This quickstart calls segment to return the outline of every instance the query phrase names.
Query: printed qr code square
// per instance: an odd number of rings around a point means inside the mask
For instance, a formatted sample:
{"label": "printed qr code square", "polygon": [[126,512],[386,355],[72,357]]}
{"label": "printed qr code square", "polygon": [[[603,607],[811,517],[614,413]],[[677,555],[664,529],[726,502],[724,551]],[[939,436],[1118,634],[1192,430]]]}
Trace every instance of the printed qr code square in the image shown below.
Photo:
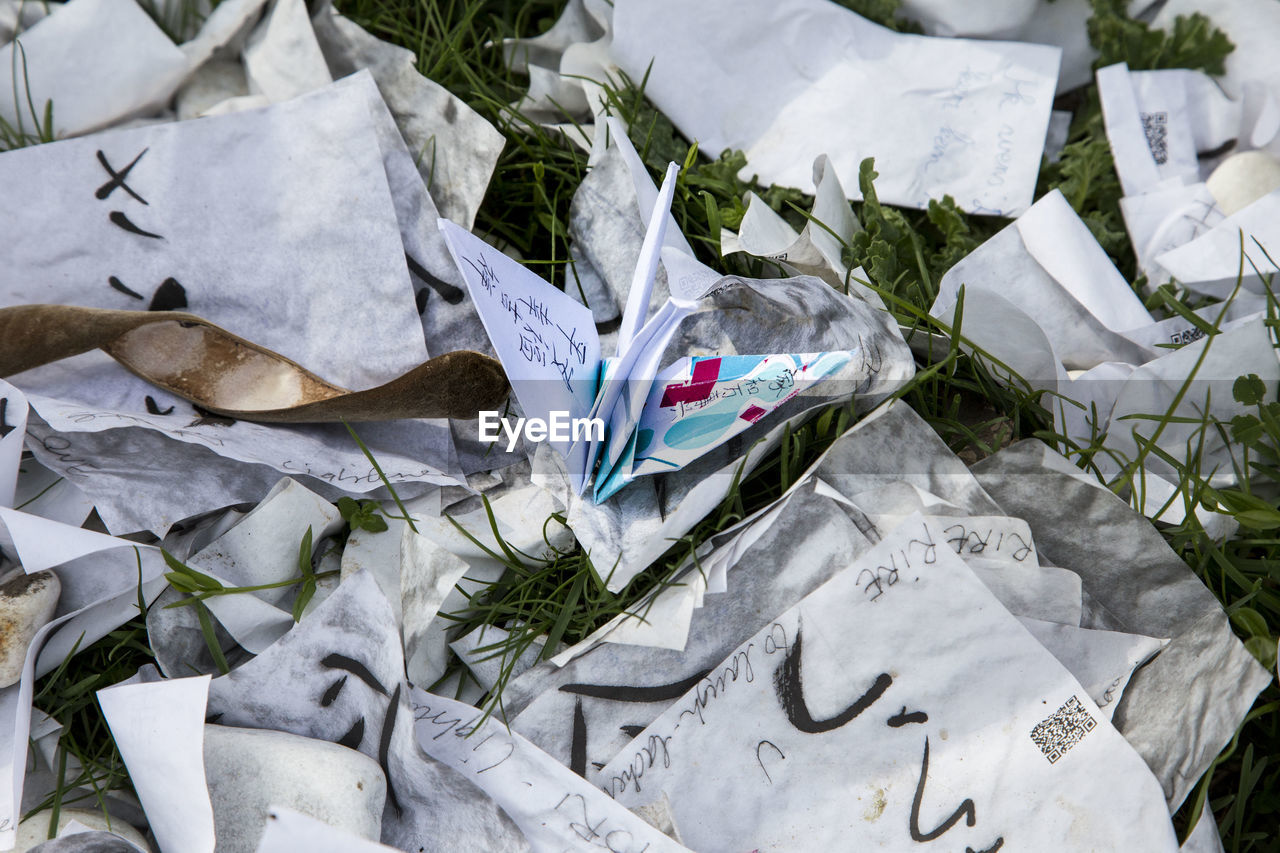
{"label": "printed qr code square", "polygon": [[1168,158],[1167,143],[1167,112],[1155,112],[1153,113],[1141,113],[1141,120],[1149,149],[1156,163],[1162,165],[1166,163]]}
{"label": "printed qr code square", "polygon": [[1051,764],[1058,760],[1090,731],[1096,727],[1097,723],[1082,705],[1077,697],[1073,695],[1069,700],[1031,730],[1030,736]]}

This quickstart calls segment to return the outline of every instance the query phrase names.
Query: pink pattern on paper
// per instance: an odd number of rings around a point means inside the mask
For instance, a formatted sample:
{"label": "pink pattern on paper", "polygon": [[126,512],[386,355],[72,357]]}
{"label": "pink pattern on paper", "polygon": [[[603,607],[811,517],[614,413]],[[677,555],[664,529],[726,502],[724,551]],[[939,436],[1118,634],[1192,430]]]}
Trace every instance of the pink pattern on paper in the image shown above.
{"label": "pink pattern on paper", "polygon": [[660,403],[660,407],[672,407],[682,403],[686,404],[705,400],[710,396],[719,377],[720,358],[708,358],[695,361],[690,382],[669,384],[665,389]]}

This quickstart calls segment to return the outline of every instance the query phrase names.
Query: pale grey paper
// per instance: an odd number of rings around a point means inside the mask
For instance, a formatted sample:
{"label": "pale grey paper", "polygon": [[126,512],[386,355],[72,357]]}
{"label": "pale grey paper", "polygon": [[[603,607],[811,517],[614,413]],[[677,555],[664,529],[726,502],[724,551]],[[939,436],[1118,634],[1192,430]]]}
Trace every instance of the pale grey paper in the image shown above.
{"label": "pale grey paper", "polygon": [[304,0],[272,0],[262,20],[248,38],[243,53],[243,59],[249,92],[266,96],[273,103],[281,102],[320,88],[333,82],[311,26]]}
{"label": "pale grey paper", "polygon": [[[881,176],[876,189],[883,203],[925,208],[929,200],[950,193],[962,209],[974,213],[1016,215],[1031,205],[1061,54],[1057,48],[1020,43],[926,38],[896,34],[831,3],[814,0],[679,3],[674,0],[619,0],[614,8],[612,54],[634,81],[647,77],[645,93],[689,139],[698,139],[705,154],[717,155],[726,148],[742,149],[748,158],[743,177],[758,174],[762,182],[803,188],[809,182],[809,165],[817,155],[827,153],[847,192],[855,191],[860,160],[874,155]],[[895,121],[876,120],[891,113]]]}
{"label": "pale grey paper", "polygon": [[847,196],[826,155],[818,155],[813,164],[814,202],[803,230],[798,233],[753,192],[748,191],[745,200],[747,207],[737,234],[722,228],[720,238],[722,254],[741,251],[772,261],[784,272],[794,275],[815,275],[839,290],[855,293],[877,308],[885,308],[880,294],[858,282],[868,277],[861,267],[850,267],[844,257],[844,247],[851,244],[854,236],[861,228],[847,200]]}
{"label": "pale grey paper", "polygon": [[312,18],[316,36],[334,77],[341,77],[363,68],[369,68],[442,215],[466,228],[470,229],[506,140],[490,123],[445,88],[417,72],[415,55],[409,50],[379,40],[333,10],[327,1],[319,4]]}
{"label": "pale grey paper", "polygon": [[596,123],[602,124],[602,93],[599,84],[617,80],[617,69],[610,56],[612,6],[607,0],[569,0],[551,29],[535,37],[507,39],[503,45],[505,59],[513,72],[529,74],[530,84],[527,94],[513,106],[527,119],[551,131],[563,134],[566,140],[593,152],[589,162],[595,165],[602,150]]}
{"label": "pale grey paper", "polygon": [[[148,301],[126,295],[108,284],[108,275],[144,296],[156,291],[260,344],[273,347],[338,384],[360,387],[387,380],[421,362],[426,356],[396,210],[412,203],[412,184],[394,195],[387,190],[388,172],[404,178],[407,157],[371,83],[365,75],[270,110],[206,121],[141,129],[6,154],[0,161],[0,172],[13,171],[17,190],[33,199],[35,215],[14,220],[12,231],[21,234],[48,218],[70,189],[50,195],[20,175],[32,160],[59,168],[68,187],[83,183],[83,200],[75,205],[83,227],[28,235],[14,267],[0,277],[6,301],[67,302],[119,308],[146,307]],[[55,428],[66,434],[54,442],[76,442],[72,432],[141,425],[243,462],[265,464],[290,474],[326,479],[354,492],[376,488],[381,482],[342,427],[270,427],[245,423],[203,422],[188,404],[137,380],[101,353],[90,353],[19,376],[18,384],[47,398],[39,403]],[[455,469],[448,432],[441,422],[362,425],[361,432],[384,466],[396,469],[391,481],[457,482],[441,472]],[[163,528],[191,511],[142,514],[105,490],[86,487],[103,508],[108,523]],[[150,203],[143,205],[118,188],[99,201],[93,191],[109,177],[94,156],[101,149],[117,171],[145,147],[148,151],[129,174],[127,184]],[[118,210],[140,227],[162,228],[155,212],[172,203],[163,221],[186,215],[162,240],[129,233],[108,221],[108,212]],[[50,462],[62,474],[88,475],[90,465],[75,466]],[[214,508],[217,497],[205,494],[195,512]],[[237,162],[237,180],[228,180],[224,159]],[[178,495],[194,486],[168,479]],[[407,173],[425,199],[420,180],[410,165]],[[347,199],[353,185],[366,188],[353,200]],[[146,412],[147,396],[156,408],[163,416]],[[168,495],[153,495],[151,501],[168,503]]]}
{"label": "pale grey paper", "polygon": [[[54,131],[57,138],[93,131],[162,108],[188,72],[188,59],[133,0],[74,0],[32,26],[13,44],[0,47],[0,117],[15,126],[20,118],[25,130],[34,133],[34,125],[43,121],[46,102],[54,101]],[[3,180],[7,190],[12,185],[9,179]]]}
{"label": "pale grey paper", "polygon": [[605,849],[619,853],[681,853],[684,848],[580,778],[492,718],[481,720],[482,712],[466,704],[414,688],[410,693],[415,729],[423,750],[469,779],[497,801],[525,833],[531,848],[539,853],[591,852]]}
{"label": "pale grey paper", "polygon": [[[1139,757],[1104,720],[1081,687],[978,582],[954,553],[934,545],[942,534],[915,516],[821,587],[758,631],[714,668],[713,676],[684,694],[601,771],[607,791],[632,808],[666,794],[683,838],[696,848],[838,849],[849,844],[895,849],[946,835],[948,843],[986,850],[1020,842],[1039,850],[1065,841],[1074,849],[1119,848],[1145,851],[1176,850],[1176,838],[1158,785]],[[1074,706],[1073,718],[1060,727],[1060,716]],[[735,796],[722,796],[731,779]]]}
{"label": "pale grey paper", "polygon": [[6,508],[0,510],[3,520],[3,545],[6,552],[14,555],[27,573],[55,567],[62,589],[54,619],[36,633],[26,654],[21,681],[0,693],[0,766],[0,848],[11,849],[24,787],[31,705],[35,680],[56,668],[73,650],[88,647],[137,613],[139,595],[148,603],[157,596],[165,583],[161,577],[164,565],[156,549],[84,530]]}
{"label": "pale grey paper", "polygon": [[1062,663],[1089,692],[1090,696],[1108,719],[1112,719],[1115,709],[1134,671],[1149,660],[1167,644],[1166,640],[1119,632],[1082,628],[1069,624],[1061,624],[1028,617],[1015,610],[1025,628]]}
{"label": "pale grey paper", "polygon": [[[624,727],[644,727],[746,638],[767,624],[771,618],[830,578],[872,544],[837,503],[814,493],[812,484],[799,489],[764,534],[730,570],[728,593],[706,595],[703,607],[694,613],[684,651],[612,644],[601,645],[560,668],[544,662],[510,684],[503,698],[514,729],[567,766],[570,762],[576,709],[580,704],[584,722],[577,728],[586,745],[586,765],[574,768],[593,781],[598,780],[596,764],[608,762],[631,738]],[[619,700],[591,695],[602,692],[624,697]],[[640,688],[641,702],[629,688]],[[609,686],[621,686],[623,691],[608,691]]]}
{"label": "pale grey paper", "polygon": [[1222,29],[1236,48],[1225,58],[1226,74],[1218,80],[1230,96],[1237,97],[1248,83],[1257,82],[1280,96],[1280,69],[1275,60],[1275,43],[1280,34],[1280,9],[1267,0],[1169,0],[1157,10],[1153,23],[1167,32],[1171,31],[1177,17],[1198,13],[1207,16],[1216,28]]}
{"label": "pale grey paper", "polygon": [[[1113,714],[1115,725],[1157,774],[1171,809],[1176,809],[1234,732],[1256,696],[1272,680],[1231,631],[1221,605],[1147,520],[1109,492],[1092,487],[1044,462],[1055,453],[1039,442],[1027,439],[979,463],[973,470],[983,488],[1009,513],[1029,522],[1040,551],[1055,563],[1081,575],[1085,592],[1118,621],[1126,632],[1172,639],[1154,660],[1136,672]],[[1087,612],[1082,627],[1112,627],[1092,624]]]}
{"label": "pale grey paper", "polygon": [[1059,94],[1087,83],[1092,79],[1091,63],[1097,54],[1089,42],[1086,23],[1093,11],[1088,0],[1017,0],[1001,3],[955,3],[948,0],[903,0],[898,15],[919,23],[928,36],[941,36],[1004,39],[1058,46],[1064,51],[1057,89]]}
{"label": "pale grey paper", "polygon": [[[338,741],[358,727],[358,750],[382,762],[388,778],[388,796],[383,818],[382,842],[403,849],[524,851],[530,849],[519,831],[500,808],[460,774],[424,755],[417,745],[404,674],[404,656],[390,607],[369,572],[359,572],[346,579],[334,593],[275,645],[210,685],[209,710],[221,724],[278,730],[329,741]],[[375,683],[368,683],[359,674],[341,668],[334,654],[358,663]],[[333,696],[334,685],[346,678]]]}
{"label": "pale grey paper", "polygon": [[29,0],[0,0],[0,45],[7,43],[17,34],[21,33],[63,5],[61,2],[36,3]]}
{"label": "pale grey paper", "polygon": [[[247,464],[216,454],[212,449],[171,439],[159,432],[145,429],[114,429],[98,432],[58,433],[33,414],[28,424],[29,446],[38,461],[57,472],[93,502],[108,529],[121,533],[148,530],[160,535],[183,519],[234,504],[257,504],[280,479],[280,470],[264,464]],[[304,466],[293,474],[330,501],[380,482],[367,460],[357,468],[322,471]],[[408,480],[408,473],[423,471],[419,463],[402,471],[385,470],[402,498],[415,497],[439,487]],[[391,499],[385,487],[378,485],[363,498]],[[317,428],[338,446],[342,436],[324,428]],[[379,463],[385,466],[388,459],[378,452]],[[361,428],[362,437],[368,435],[368,428]],[[304,475],[310,469],[316,476]]]}
{"label": "pale grey paper", "polygon": [[[694,611],[684,651],[611,644],[599,647],[560,668],[542,663],[509,685],[503,699],[517,729],[564,762],[568,756],[575,696],[559,690],[566,683],[617,684],[620,676],[655,686],[690,677],[722,657],[754,628],[751,615],[761,625],[767,610],[779,611],[798,598],[797,590],[810,582],[815,586],[843,565],[837,555],[851,556],[879,539],[880,533],[862,511],[815,494],[814,481],[798,487],[777,515],[762,523],[767,539],[754,541],[728,576],[729,595],[706,594],[703,607]],[[977,513],[996,515],[1001,511],[931,428],[903,403],[895,402],[866,417],[829,449],[808,476],[836,486],[842,494],[856,494],[905,482]],[[595,734],[588,738],[589,762],[625,741],[618,726],[648,724],[670,700],[639,704],[583,699],[586,728]],[[607,738],[603,745],[591,746],[602,734]],[[821,557],[808,549],[819,548]],[[797,538],[794,529],[805,531]]]}

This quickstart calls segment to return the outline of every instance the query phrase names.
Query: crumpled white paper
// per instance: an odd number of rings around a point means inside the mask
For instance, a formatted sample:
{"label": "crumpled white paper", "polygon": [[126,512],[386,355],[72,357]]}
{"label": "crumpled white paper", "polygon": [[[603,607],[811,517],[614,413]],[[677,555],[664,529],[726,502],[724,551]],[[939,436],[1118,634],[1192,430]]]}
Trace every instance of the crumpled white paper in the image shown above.
{"label": "crumpled white paper", "polygon": [[[4,223],[22,248],[0,280],[5,301],[89,304],[100,308],[188,308],[254,342],[274,349],[344,387],[367,387],[401,374],[427,358],[404,244],[384,157],[399,163],[394,148],[385,153],[376,130],[392,123],[367,74],[264,111],[124,131],[6,153],[0,157],[0,173],[25,212]],[[273,427],[205,418],[185,402],[130,375],[103,353],[91,352],[14,377],[46,424],[60,435],[34,448],[40,460],[91,494],[110,530],[152,529],[162,532],[182,517],[227,503],[221,484],[194,477],[190,461],[167,465],[172,495],[155,497],[171,505],[161,516],[140,517],[129,498],[95,483],[94,466],[109,465],[112,457],[80,452],[76,434],[141,427],[238,461],[327,481],[349,491],[368,491],[382,482],[342,426]],[[459,483],[446,424],[419,420],[360,427],[391,482]],[[64,189],[52,191],[48,175],[56,174]],[[50,231],[49,220],[75,225]],[[183,493],[202,493],[196,506]],[[65,199],[83,196],[68,209]]]}
{"label": "crumpled white paper", "polygon": [[34,680],[56,668],[73,650],[86,648],[137,613],[139,599],[146,605],[164,589],[163,562],[157,549],[6,508],[0,508],[4,529],[0,537],[0,548],[17,559],[27,574],[54,568],[61,584],[61,595],[53,619],[36,633],[28,649],[20,682],[0,692],[0,769],[0,849],[12,849],[22,801]]}
{"label": "crumpled white paper", "polygon": [[[679,698],[600,771],[604,790],[631,808],[666,794],[677,826],[693,848],[766,846],[780,850],[837,849],[853,840],[890,847],[948,837],[973,849],[992,849],[1007,837],[1048,848],[1067,839],[1084,848],[1117,844],[1135,850],[1176,850],[1177,842],[1159,787],[1137,754],[1105,720],[1076,680],[998,604],[958,557],[937,545],[941,533],[919,518],[907,522],[785,613],[764,625]],[[735,796],[725,799],[719,780],[735,779]]]}
{"label": "crumpled white paper", "polygon": [[847,192],[855,190],[859,162],[872,155],[881,174],[876,191],[885,203],[924,209],[930,199],[950,193],[967,212],[1010,216],[1023,212],[1032,200],[1061,54],[1057,48],[1022,43],[928,38],[898,35],[831,3],[815,0],[685,3],[628,0],[614,5],[612,54],[634,81],[647,77],[645,93],[681,131],[712,155],[730,147],[747,153],[746,176],[757,174],[762,182],[803,188],[809,181],[808,166],[819,153],[828,155]]}
{"label": "crumpled white paper", "polygon": [[187,57],[133,0],[72,0],[24,32],[12,43],[0,47],[0,117],[16,127],[20,121],[29,134],[44,123],[46,103],[53,102],[53,134],[58,137],[93,131],[163,107],[189,70]]}

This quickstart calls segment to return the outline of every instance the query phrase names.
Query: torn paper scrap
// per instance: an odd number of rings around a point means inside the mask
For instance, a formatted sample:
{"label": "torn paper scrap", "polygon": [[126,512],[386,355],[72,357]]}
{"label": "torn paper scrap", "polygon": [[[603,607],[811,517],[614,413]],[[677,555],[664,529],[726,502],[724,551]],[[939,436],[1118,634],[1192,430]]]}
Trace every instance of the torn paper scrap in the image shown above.
{"label": "torn paper scrap", "polygon": [[333,77],[342,77],[364,68],[369,68],[441,216],[468,228],[472,226],[506,139],[495,127],[458,97],[417,71],[417,59],[411,51],[378,39],[348,19],[335,13],[328,2],[317,3],[312,17],[316,37]]}
{"label": "torn paper scrap", "polygon": [[1257,695],[1272,679],[1236,638],[1218,601],[1148,521],[1111,493],[1064,472],[1057,454],[1040,442],[1027,439],[979,462],[973,469],[983,488],[1009,513],[1029,522],[1041,553],[1054,563],[1078,573],[1090,604],[1080,627],[1112,629],[1171,641],[1153,660],[1135,672],[1114,712],[1114,723],[1157,775],[1171,810],[1175,810],[1235,732]]}
{"label": "torn paper scrap", "polygon": [[931,199],[950,194],[967,213],[1015,216],[1031,204],[1061,57],[1058,48],[1020,43],[931,38],[896,34],[834,4],[817,0],[710,2],[695,4],[630,0],[615,4],[613,52],[619,65],[636,81],[647,77],[645,93],[683,133],[713,155],[727,148],[746,152],[745,176],[758,175],[762,182],[802,188],[809,183],[808,166],[818,154],[827,153],[846,190],[856,189],[859,162],[874,156],[882,174],[876,188],[882,202],[923,209]]}
{"label": "torn paper scrap", "polygon": [[522,830],[532,849],[541,853],[599,850],[602,841],[608,849],[630,853],[669,851],[677,853],[686,849],[610,798],[595,787],[495,719],[480,720],[482,713],[472,706],[414,688],[409,692],[418,744],[429,755],[467,777],[501,805]]}
{"label": "torn paper scrap", "polygon": [[859,283],[857,279],[866,277],[860,267],[851,269],[844,259],[844,247],[851,245],[854,234],[862,228],[854,216],[846,194],[827,157],[821,154],[813,163],[814,204],[804,228],[798,233],[754,193],[747,192],[746,209],[737,234],[723,229],[721,236],[721,251],[725,254],[740,251],[773,261],[792,274],[814,275],[845,292],[854,292],[876,307],[883,308],[883,302],[875,291]]}
{"label": "torn paper scrap", "polygon": [[269,812],[266,826],[256,849],[256,853],[295,853],[301,849],[312,853],[394,853],[395,849],[369,840],[300,812],[281,806],[273,806]]}
{"label": "torn paper scrap", "polygon": [[759,519],[751,533],[754,539],[728,571],[728,592],[706,595],[702,607],[692,611],[685,641],[678,649],[604,643],[559,667],[544,662],[509,684],[503,699],[513,728],[558,760],[600,784],[599,767],[694,684],[703,683],[713,667],[779,610],[786,608],[848,566],[851,558],[871,547],[871,542],[836,502],[815,492],[812,482],[798,488],[779,513]]}
{"label": "torn paper scrap", "polygon": [[[160,108],[168,101],[188,71],[188,58],[133,0],[76,0],[65,4],[21,34],[13,43],[0,47],[0,117],[14,127],[22,126],[28,133],[47,132],[56,138],[90,132]],[[45,127],[46,105],[53,102],[53,127]],[[5,187],[13,186],[6,177]]]}
{"label": "torn paper scrap", "polygon": [[[382,842],[403,849],[432,844],[439,850],[529,849],[517,827],[500,807],[460,774],[422,754],[417,745],[404,677],[404,655],[392,612],[372,574],[364,570],[352,575],[284,637],[256,657],[210,683],[210,711],[222,725],[272,729],[337,743],[359,751],[381,763],[387,782],[386,806],[382,818]],[[272,697],[270,704],[260,701],[265,694]]]}
{"label": "torn paper scrap", "polygon": [[[1084,847],[1120,844],[1131,849],[1176,851],[1177,841],[1158,784],[1139,757],[1107,721],[1078,682],[997,603],[957,556],[934,545],[942,536],[921,520],[909,521],[839,574],[751,636],[651,724],[600,772],[607,792],[632,808],[665,793],[683,837],[694,849],[767,847],[778,850],[840,849],[852,840],[894,848],[919,840],[946,837],[971,848],[988,850],[1012,837],[1036,847],[1051,847],[1069,836]],[[865,594],[866,572],[875,573],[897,555],[898,574],[874,597]],[[735,781],[735,797],[725,799],[708,778]]]}
{"label": "torn paper scrap", "polygon": [[1107,719],[1111,720],[1133,672],[1168,644],[1168,640],[1120,632],[1083,628],[1070,624],[1057,623],[1015,614],[1030,633],[1058,659],[1086,689]]}
{"label": "torn paper scrap", "polygon": [[203,750],[206,707],[210,680],[207,675],[140,684],[121,685],[98,691],[98,700],[130,773],[130,777],[147,814],[149,825],[163,850],[185,850],[194,853],[213,853],[215,840],[213,812],[206,783]]}
{"label": "torn paper scrap", "polygon": [[[122,309],[184,309],[308,368],[325,381],[346,389],[375,386],[420,365],[427,353],[402,235],[373,106],[381,107],[373,81],[365,74],[262,112],[113,132],[114,150],[98,139],[73,140],[3,154],[0,169],[13,192],[34,194],[25,216],[5,225],[16,234],[35,228],[22,242],[27,252],[0,279],[0,300],[7,304],[54,302]],[[156,430],[240,462],[270,466],[279,472],[349,482],[357,492],[377,488],[381,482],[343,428],[274,430],[202,415],[183,400],[132,377],[104,354],[89,353],[19,376],[18,388],[42,395],[46,423],[62,434],[125,426]],[[369,427],[362,433],[382,462],[412,475],[391,480],[457,482],[448,425],[408,420],[392,427]],[[44,229],[45,220],[66,221],[67,211],[51,199],[47,178],[30,185],[29,163],[46,164],[65,181],[67,198],[81,182],[91,188],[74,228]],[[42,460],[84,487],[96,463],[110,469],[115,459],[94,455],[99,463],[65,452]],[[153,502],[175,504],[199,485],[184,473],[180,484],[169,475],[165,495],[149,495]],[[121,503],[112,490],[89,489],[101,503]],[[118,522],[131,509],[116,505],[103,512]],[[170,524],[191,513],[164,508]],[[60,436],[52,440],[70,447],[77,439]],[[294,199],[298,187],[307,187],[306,200]],[[165,528],[155,512],[145,520]],[[256,487],[241,499],[262,497]]]}
{"label": "torn paper scrap", "polygon": [[1240,280],[1246,289],[1259,293],[1265,292],[1264,277],[1277,272],[1276,258],[1280,258],[1280,226],[1276,217],[1280,214],[1280,189],[1265,195],[1217,223],[1205,233],[1182,245],[1168,250],[1154,259],[1175,281],[1193,292],[1222,299],[1230,295]]}
{"label": "torn paper scrap", "polygon": [[0,379],[0,506],[14,507],[19,475],[22,468],[23,447],[29,408],[28,402],[22,391]]}
{"label": "torn paper scrap", "polygon": [[1167,32],[1171,31],[1177,17],[1201,14],[1207,17],[1214,27],[1223,31],[1235,48],[1225,57],[1226,74],[1218,80],[1231,97],[1240,97],[1246,85],[1255,81],[1280,96],[1280,70],[1276,66],[1274,48],[1280,29],[1280,10],[1267,0],[1170,0],[1157,10],[1153,24]]}
{"label": "torn paper scrap", "polygon": [[243,53],[243,60],[249,94],[263,94],[271,103],[281,102],[320,88],[333,82],[312,28],[304,0],[271,0],[265,15],[247,39]]}

